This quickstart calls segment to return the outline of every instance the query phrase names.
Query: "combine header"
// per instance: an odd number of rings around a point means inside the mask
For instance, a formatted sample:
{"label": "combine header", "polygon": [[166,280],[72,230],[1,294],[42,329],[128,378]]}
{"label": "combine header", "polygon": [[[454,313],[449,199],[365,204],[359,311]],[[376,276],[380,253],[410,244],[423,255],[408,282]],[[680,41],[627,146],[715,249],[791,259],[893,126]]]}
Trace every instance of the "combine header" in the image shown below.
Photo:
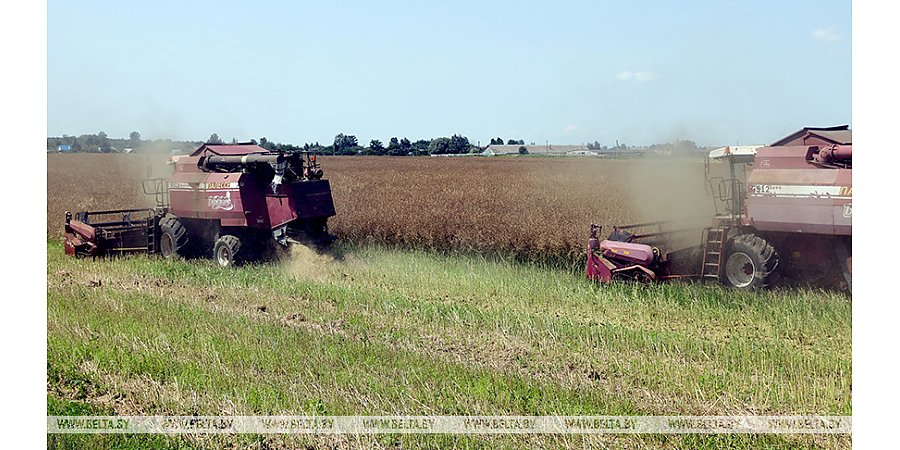
{"label": "combine header", "polygon": [[65,232],[65,252],[77,256],[95,256],[128,253],[159,254],[163,256],[212,256],[222,267],[257,259],[294,243],[327,246],[333,238],[327,233],[327,218],[336,215],[329,185],[314,156],[307,153],[270,152],[256,145],[243,144],[231,145],[205,144],[188,156],[176,157],[172,178],[143,180],[144,193],[156,198],[157,208],[86,212],[66,213]]}
{"label": "combine header", "polygon": [[[613,233],[605,240],[598,239],[599,226],[591,224],[587,263],[587,277],[604,282],[620,279],[648,282],[676,278],[714,279],[739,289],[752,289],[770,286],[780,275],[849,289],[851,282],[852,218],[852,141],[849,126],[828,128],[805,128],[768,146],[746,146],[726,147],[711,151],[706,160],[707,192],[715,201],[717,213],[711,225],[693,230],[700,234],[700,245],[664,254],[650,243],[665,242],[667,237],[690,230],[672,228],[672,223],[660,222],[613,227]],[[710,163],[721,163],[723,176],[711,176]]]}

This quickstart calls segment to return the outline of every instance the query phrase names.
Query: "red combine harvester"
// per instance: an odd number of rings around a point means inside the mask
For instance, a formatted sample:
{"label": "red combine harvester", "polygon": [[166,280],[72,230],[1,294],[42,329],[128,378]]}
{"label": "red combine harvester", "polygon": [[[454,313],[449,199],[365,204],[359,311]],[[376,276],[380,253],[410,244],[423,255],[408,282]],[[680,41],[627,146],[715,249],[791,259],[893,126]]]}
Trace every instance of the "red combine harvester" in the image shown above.
{"label": "red combine harvester", "polygon": [[[780,276],[849,289],[851,284],[852,214],[852,135],[848,126],[826,128],[805,128],[768,146],[748,146],[726,147],[711,151],[706,160],[707,191],[716,205],[716,214],[710,226],[699,229],[701,245],[664,254],[646,241],[665,242],[666,238],[690,230],[670,228],[676,226],[666,221],[613,227],[613,232],[605,241],[598,238],[599,226],[591,224],[587,264],[587,277],[604,282],[620,279],[646,282],[676,278],[716,279],[726,285],[744,289],[768,287]],[[710,162],[721,162],[724,176],[711,176]]]}
{"label": "red combine harvester", "polygon": [[258,259],[296,242],[325,247],[333,240],[327,230],[327,218],[336,215],[329,185],[314,157],[305,152],[295,153],[270,152],[256,145],[245,144],[227,145],[204,144],[188,156],[175,157],[174,172],[169,179],[148,179],[143,182],[144,193],[156,197],[157,208],[83,212],[65,215],[65,253],[76,256],[96,256],[129,253],[159,254],[165,257],[180,256],[213,256],[222,267]]}

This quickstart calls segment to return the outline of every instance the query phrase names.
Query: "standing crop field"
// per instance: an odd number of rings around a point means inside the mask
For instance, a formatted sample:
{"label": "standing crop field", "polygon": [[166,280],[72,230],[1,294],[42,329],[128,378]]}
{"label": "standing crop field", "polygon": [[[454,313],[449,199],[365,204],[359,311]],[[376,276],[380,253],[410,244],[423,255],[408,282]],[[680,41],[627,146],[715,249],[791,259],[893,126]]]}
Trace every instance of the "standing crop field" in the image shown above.
{"label": "standing crop field", "polygon": [[[711,214],[712,203],[704,195],[702,162],[696,161],[647,160],[602,160],[594,158],[495,158],[324,157],[320,159],[332,188],[338,215],[330,221],[331,232],[354,241],[377,241],[438,250],[496,251],[532,259],[562,258],[577,259],[583,250],[589,223],[596,222],[607,226],[645,220],[701,218]],[[140,180],[148,175],[165,176],[169,167],[140,155],[77,154],[48,156],[48,234],[60,235],[63,211],[152,205],[140,191]]]}

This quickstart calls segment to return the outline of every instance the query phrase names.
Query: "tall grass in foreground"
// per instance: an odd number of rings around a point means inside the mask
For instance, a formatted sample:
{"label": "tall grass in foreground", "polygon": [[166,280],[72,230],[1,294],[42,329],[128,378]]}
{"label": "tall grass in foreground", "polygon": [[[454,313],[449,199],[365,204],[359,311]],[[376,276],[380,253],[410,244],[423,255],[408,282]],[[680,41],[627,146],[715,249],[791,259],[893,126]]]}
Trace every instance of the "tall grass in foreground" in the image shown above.
{"label": "tall grass in foreground", "polygon": [[[301,254],[289,262],[223,270],[206,261],[170,261],[141,257],[106,260],[76,260],[63,257],[60,243],[48,242],[48,411],[52,414],[74,414],[89,411],[120,414],[504,414],[851,414],[850,302],[842,294],[810,290],[741,293],[709,285],[595,285],[568,270],[524,265],[496,259],[367,246],[343,247],[341,260],[321,259]],[[550,448],[571,445],[675,447],[679,448],[849,446],[849,437],[737,436],[577,436],[496,437],[444,436],[312,437],[219,436],[210,438],[112,437],[57,437],[51,444],[93,447],[248,446],[404,446],[520,447],[533,442]]]}

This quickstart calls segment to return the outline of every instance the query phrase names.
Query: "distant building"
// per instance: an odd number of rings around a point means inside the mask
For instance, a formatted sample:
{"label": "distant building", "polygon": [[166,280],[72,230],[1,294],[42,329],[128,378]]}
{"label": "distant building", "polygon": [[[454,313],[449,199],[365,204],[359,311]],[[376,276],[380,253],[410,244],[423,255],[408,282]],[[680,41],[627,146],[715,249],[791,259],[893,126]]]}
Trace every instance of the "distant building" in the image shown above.
{"label": "distant building", "polygon": [[501,153],[496,149],[491,147],[501,147],[499,146],[494,145],[490,145],[480,154],[483,156],[498,156],[502,154],[512,154],[510,153]]}
{"label": "distant building", "polygon": [[590,150],[574,150],[576,151],[571,151],[566,153],[567,156],[599,156],[599,152]]}
{"label": "distant building", "polygon": [[529,155],[565,156],[570,154],[577,155],[575,152],[587,152],[596,153],[591,151],[584,145],[557,145],[553,144],[535,145],[499,145],[491,144],[481,154],[485,156],[493,156],[509,154],[518,154],[520,147],[525,147]]}
{"label": "distant building", "polygon": [[70,152],[72,149],[71,145],[67,144],[61,144],[57,146],[57,151],[61,153],[64,152]]}

